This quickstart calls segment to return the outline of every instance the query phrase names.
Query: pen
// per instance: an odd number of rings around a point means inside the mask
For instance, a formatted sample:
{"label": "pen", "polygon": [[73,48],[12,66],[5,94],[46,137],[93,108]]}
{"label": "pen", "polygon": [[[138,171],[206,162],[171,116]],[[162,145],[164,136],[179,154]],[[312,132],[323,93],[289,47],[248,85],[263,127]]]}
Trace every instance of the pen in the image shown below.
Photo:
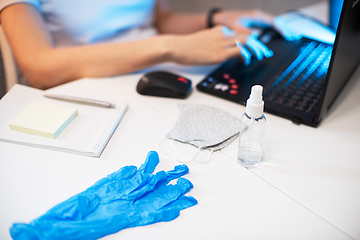
{"label": "pen", "polygon": [[90,105],[107,108],[115,108],[115,104],[113,104],[109,102],[97,100],[90,99],[84,98],[75,97],[63,95],[51,94],[44,94],[44,97],[60,100],[72,102],[77,103]]}

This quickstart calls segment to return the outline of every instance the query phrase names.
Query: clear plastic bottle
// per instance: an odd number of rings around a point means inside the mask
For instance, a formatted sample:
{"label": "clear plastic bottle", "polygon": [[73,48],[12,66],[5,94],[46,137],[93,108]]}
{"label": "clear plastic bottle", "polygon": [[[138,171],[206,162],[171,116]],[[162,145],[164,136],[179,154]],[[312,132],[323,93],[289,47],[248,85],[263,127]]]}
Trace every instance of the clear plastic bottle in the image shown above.
{"label": "clear plastic bottle", "polygon": [[265,129],[266,119],[263,113],[264,103],[262,99],[262,95],[263,87],[260,85],[256,85],[252,87],[250,96],[246,104],[246,110],[241,119],[241,129],[243,129],[240,133],[239,141],[238,162],[243,166],[249,168],[253,168],[259,166],[261,162],[262,156],[262,145]]}

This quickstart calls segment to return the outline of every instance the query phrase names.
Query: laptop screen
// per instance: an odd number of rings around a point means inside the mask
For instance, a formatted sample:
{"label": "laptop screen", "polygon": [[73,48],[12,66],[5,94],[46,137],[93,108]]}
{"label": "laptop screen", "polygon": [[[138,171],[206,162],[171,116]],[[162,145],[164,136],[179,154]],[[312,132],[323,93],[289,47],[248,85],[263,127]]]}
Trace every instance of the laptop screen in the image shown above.
{"label": "laptop screen", "polygon": [[340,19],[338,26],[332,55],[327,76],[327,82],[324,102],[320,110],[318,119],[321,119],[351,75],[356,70],[356,66],[359,64],[360,58],[360,0],[345,0],[343,6]]}

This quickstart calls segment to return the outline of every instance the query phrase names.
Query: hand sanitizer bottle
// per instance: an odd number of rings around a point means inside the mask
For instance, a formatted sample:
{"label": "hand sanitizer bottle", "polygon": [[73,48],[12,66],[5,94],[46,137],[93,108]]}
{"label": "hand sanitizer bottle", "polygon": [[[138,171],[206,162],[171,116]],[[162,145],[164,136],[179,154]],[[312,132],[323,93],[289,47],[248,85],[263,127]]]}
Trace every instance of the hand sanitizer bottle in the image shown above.
{"label": "hand sanitizer bottle", "polygon": [[252,168],[256,167],[261,164],[262,152],[262,144],[265,128],[266,123],[266,119],[263,113],[264,103],[262,97],[263,87],[260,85],[256,85],[252,87],[250,96],[246,103],[246,110],[241,119],[241,129],[244,129],[240,132],[239,141],[238,162],[243,166],[248,168]]}

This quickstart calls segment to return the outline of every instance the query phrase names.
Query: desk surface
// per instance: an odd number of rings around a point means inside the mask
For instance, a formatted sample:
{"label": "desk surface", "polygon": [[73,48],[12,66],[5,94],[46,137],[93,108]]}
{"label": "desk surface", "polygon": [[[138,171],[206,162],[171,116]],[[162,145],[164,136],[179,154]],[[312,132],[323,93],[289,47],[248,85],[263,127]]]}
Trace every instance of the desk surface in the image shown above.
{"label": "desk surface", "polygon": [[[298,126],[285,119],[267,113],[267,124],[265,136],[265,156],[261,166],[251,170],[242,167],[236,163],[237,140],[221,151],[214,153],[210,161],[204,165],[194,162],[189,163],[190,172],[186,177],[195,185],[188,195],[194,196],[198,201],[198,205],[182,211],[178,218],[170,222],[123,230],[104,239],[211,239],[360,239],[360,127],[357,123],[360,116],[360,67],[344,89],[319,127],[313,128],[302,125]],[[178,103],[210,104],[223,109],[239,117],[246,110],[243,106],[204,94],[195,89],[187,100],[166,99],[142,96],[136,93],[135,87],[143,72],[104,79],[83,79],[49,90],[58,93],[103,99],[116,103],[125,100],[129,101],[129,109],[100,158],[93,158],[0,142],[0,189],[1,193],[0,208],[0,239],[10,239],[8,231],[13,222],[28,222],[42,214],[56,204],[85,189],[101,178],[123,166],[142,164],[148,152],[152,150],[158,151],[160,155],[160,163],[156,170],[169,170],[180,163],[159,151],[158,144],[171,129],[177,119],[179,112]],[[195,86],[214,66],[204,67],[181,67],[169,64],[154,67],[154,69],[170,69],[192,79]],[[178,146],[184,148],[189,156],[197,150],[188,146]],[[324,5],[319,4],[306,10],[312,11],[318,8],[323,9]],[[168,154],[172,154],[172,149],[166,146],[166,140],[163,149]],[[200,156],[206,158],[209,152],[203,151]]]}

